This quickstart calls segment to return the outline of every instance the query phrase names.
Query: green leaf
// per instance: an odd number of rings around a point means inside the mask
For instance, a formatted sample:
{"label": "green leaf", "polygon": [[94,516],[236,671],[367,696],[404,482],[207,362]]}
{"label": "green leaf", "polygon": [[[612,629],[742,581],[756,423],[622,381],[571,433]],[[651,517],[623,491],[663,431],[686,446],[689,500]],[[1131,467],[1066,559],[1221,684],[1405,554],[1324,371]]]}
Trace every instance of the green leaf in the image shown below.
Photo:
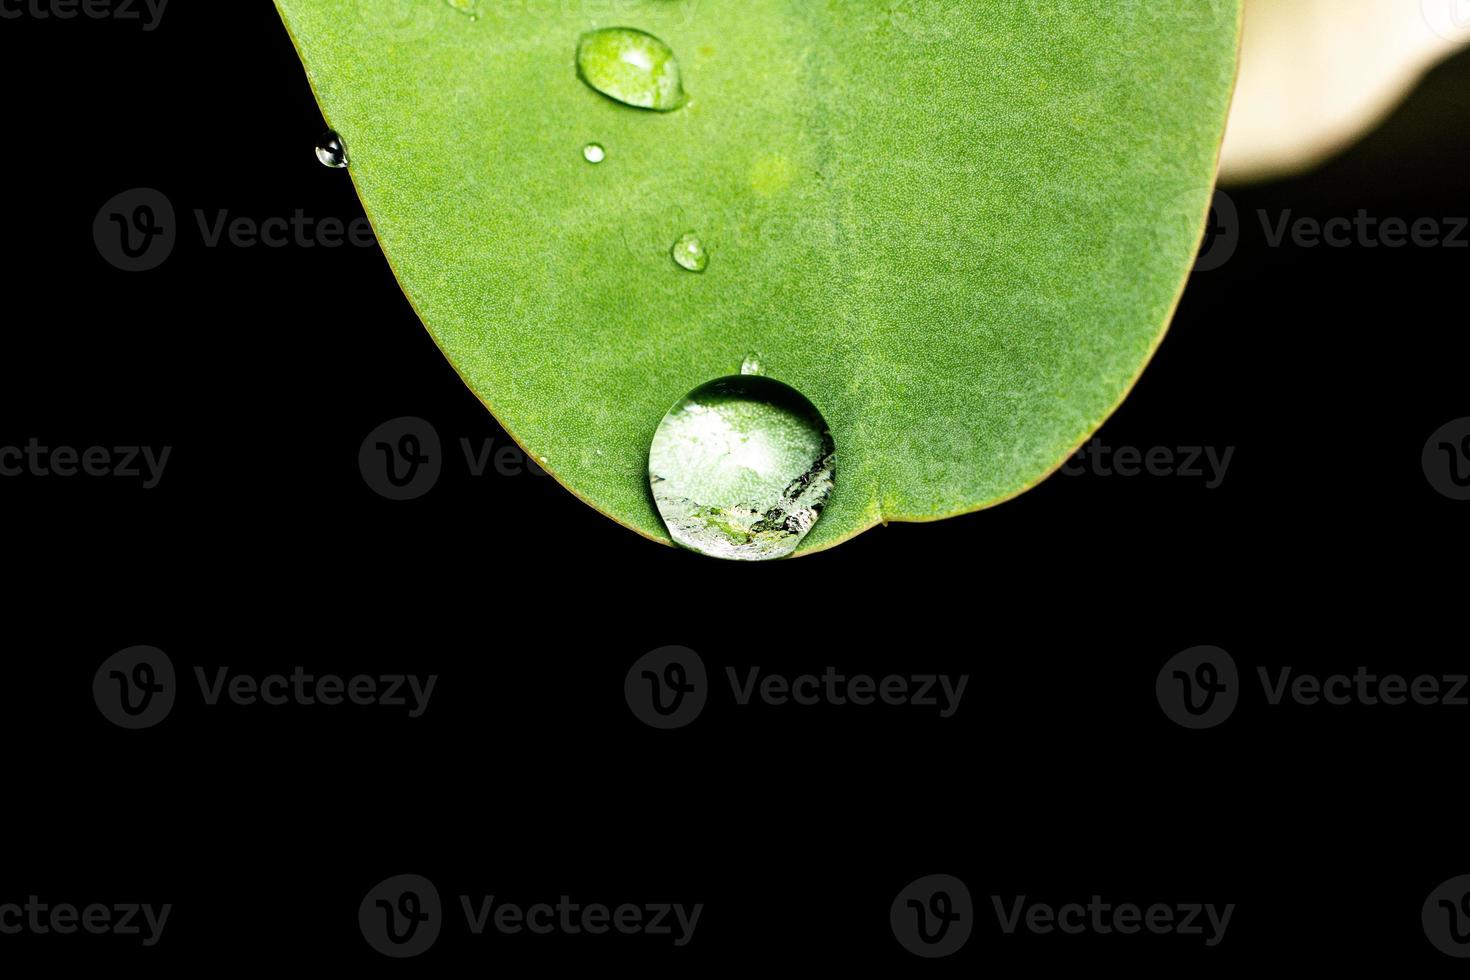
{"label": "green leaf", "polygon": [[[1158,3],[1063,0],[484,0],[477,5],[419,0],[276,0],[329,124],[344,137],[358,191],[401,285],[447,358],[509,432],[576,496],[640,533],[667,542],[646,482],[649,445],[664,412],[700,384],[737,372],[747,354],[813,402],[830,424],[837,451],[837,489],[801,550],[827,547],[882,521],[939,519],[996,504],[1038,483],[1116,409],[1162,338],[1202,235],[1236,63],[1239,0]],[[632,27],[666,41],[676,56],[685,102],[670,113],[618,104],[578,78],[578,39],[605,27]],[[671,246],[690,231],[706,246],[708,269],[693,275],[671,260]],[[583,146],[604,146],[605,162],[589,164]]]}

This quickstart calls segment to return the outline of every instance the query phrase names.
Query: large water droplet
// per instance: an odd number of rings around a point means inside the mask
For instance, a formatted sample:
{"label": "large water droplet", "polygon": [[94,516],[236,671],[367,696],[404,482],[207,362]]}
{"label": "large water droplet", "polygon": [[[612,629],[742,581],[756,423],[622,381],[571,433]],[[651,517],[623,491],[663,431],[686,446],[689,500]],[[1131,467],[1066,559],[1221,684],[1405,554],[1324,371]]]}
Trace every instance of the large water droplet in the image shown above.
{"label": "large water droplet", "polygon": [[583,147],[583,156],[586,161],[593,164],[599,164],[605,160],[606,156],[604,147],[596,143],[590,143]]}
{"label": "large water droplet", "polygon": [[674,260],[678,265],[687,270],[698,273],[704,272],[708,265],[709,259],[708,253],[698,236],[691,232],[683,235],[672,246],[671,253]]}
{"label": "large water droplet", "polygon": [[348,163],[346,149],[337,133],[329,131],[320,138],[315,149],[316,156],[323,165],[332,168],[345,168]]}
{"label": "large water droplet", "polygon": [[685,101],[679,65],[672,49],[662,40],[645,32],[630,28],[608,28],[583,34],[577,47],[577,64],[579,75],[590,86],[610,98],[628,105],[663,112],[679,108]]}
{"label": "large water droplet", "polygon": [[820,413],[805,397],[785,384],[757,374],[721,378],[699,387],[670,410],[656,431],[650,452],[649,475],[655,503],[674,541],[688,548],[713,557],[752,561],[782,558],[792,553],[819,517],[835,483],[835,451],[831,435]]}

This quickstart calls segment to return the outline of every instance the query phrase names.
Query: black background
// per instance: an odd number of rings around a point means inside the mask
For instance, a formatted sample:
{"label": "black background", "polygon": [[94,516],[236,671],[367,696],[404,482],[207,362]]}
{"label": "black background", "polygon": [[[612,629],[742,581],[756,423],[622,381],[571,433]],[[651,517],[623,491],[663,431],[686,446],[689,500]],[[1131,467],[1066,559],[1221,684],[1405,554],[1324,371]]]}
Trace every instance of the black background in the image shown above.
{"label": "black background", "polygon": [[[936,524],[881,527],[827,553],[767,566],[732,566],[654,545],[596,514],[544,476],[470,478],[452,457],[429,497],[390,503],[364,485],[356,450],[370,429],[398,415],[430,419],[452,453],[459,437],[510,444],[419,325],[376,248],[203,248],[191,212],[353,218],[362,212],[346,174],[321,168],[310,151],[323,125],[296,57],[269,3],[171,5],[156,32],[111,21],[0,20],[6,182],[0,445],[170,445],[173,459],[157,489],[111,479],[3,478],[5,846],[0,901],[174,903],[157,948],[118,937],[0,936],[0,960],[89,958],[223,969],[306,963],[360,970],[614,963],[655,969],[872,967],[940,971],[1111,963],[1211,972],[1260,963],[1455,968],[1424,939],[1418,909],[1434,885],[1470,870],[1460,828],[1466,708],[1265,707],[1254,667],[1417,673],[1465,670],[1464,507],[1431,489],[1419,464],[1424,440],[1466,408],[1463,249],[1269,248],[1257,215],[1447,217],[1470,211],[1470,58],[1442,67],[1383,129],[1320,172],[1230,193],[1240,215],[1232,260],[1192,278],[1169,336],[1132,396],[1099,435],[1108,446],[1236,447],[1226,480],[1058,476],[1001,508]],[[420,720],[367,708],[212,708],[187,697],[157,729],[126,733],[101,718],[88,691],[103,658],[133,643],[160,646],[180,669],[440,674],[435,700]],[[357,902],[382,877],[426,874],[445,896],[494,894],[508,901],[704,902],[701,926],[686,949],[652,937],[467,936],[453,918],[433,951],[404,965],[379,958],[357,933]],[[701,719],[677,733],[645,728],[622,702],[622,678],[636,657],[665,643],[692,646],[711,669],[971,674],[965,702],[952,720],[918,708],[736,708],[719,685]],[[1049,901],[1236,903],[1221,946],[1186,937],[1001,936],[990,895]],[[1159,711],[1153,679],[1170,655],[1204,642],[1229,649],[1248,678],[1244,703],[1221,728],[1189,733]],[[954,873],[976,898],[977,933],[956,957],[922,962],[900,949],[888,927],[888,903],[914,877]],[[128,275],[101,259],[90,230],[102,202],[131,187],[158,187],[179,212],[180,242],[161,269]]]}

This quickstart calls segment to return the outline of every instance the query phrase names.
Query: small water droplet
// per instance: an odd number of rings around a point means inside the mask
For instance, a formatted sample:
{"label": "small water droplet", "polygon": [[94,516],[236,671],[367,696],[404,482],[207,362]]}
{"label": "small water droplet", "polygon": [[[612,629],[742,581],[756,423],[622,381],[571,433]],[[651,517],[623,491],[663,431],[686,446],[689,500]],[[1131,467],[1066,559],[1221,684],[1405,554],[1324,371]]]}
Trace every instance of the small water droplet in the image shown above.
{"label": "small water droplet", "polygon": [[741,367],[741,375],[760,375],[764,374],[764,368],[757,354],[752,353],[746,356],[743,361]]}
{"label": "small water droplet", "polygon": [[672,246],[671,253],[674,260],[678,265],[687,270],[698,273],[704,272],[708,265],[709,259],[708,253],[698,236],[691,232],[683,235]]}
{"label": "small water droplet", "polygon": [[348,159],[345,147],[337,133],[329,131],[318,140],[315,150],[318,161],[327,167],[339,169],[348,166]]}
{"label": "small water droplet", "polygon": [[479,19],[478,6],[479,0],[445,0],[448,6],[464,14],[468,15],[471,20],[474,21]]}
{"label": "small water droplet", "polygon": [[750,561],[782,558],[792,553],[819,517],[835,483],[835,447],[822,415],[803,395],[786,385],[756,374],[722,378],[702,385],[673,407],[659,425],[650,450],[649,478],[656,505],[671,535],[678,544],[709,556]]}
{"label": "small water droplet", "polygon": [[586,161],[593,164],[598,164],[604,161],[606,157],[605,149],[600,144],[594,143],[589,143],[583,149],[583,156]]}
{"label": "small water droplet", "polygon": [[671,48],[662,40],[648,33],[630,28],[607,28],[583,34],[579,41],[576,58],[579,76],[591,87],[606,96],[627,105],[663,112],[678,109],[685,101],[679,64]]}

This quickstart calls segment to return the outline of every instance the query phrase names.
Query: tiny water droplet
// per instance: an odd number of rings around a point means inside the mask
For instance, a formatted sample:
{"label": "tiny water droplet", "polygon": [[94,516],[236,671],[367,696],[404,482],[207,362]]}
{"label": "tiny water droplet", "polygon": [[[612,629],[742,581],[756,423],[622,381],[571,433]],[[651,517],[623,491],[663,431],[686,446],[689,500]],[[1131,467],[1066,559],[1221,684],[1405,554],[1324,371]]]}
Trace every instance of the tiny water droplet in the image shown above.
{"label": "tiny water droplet", "polygon": [[589,143],[583,149],[583,156],[586,161],[593,164],[598,164],[604,161],[606,156],[605,149],[600,144],[594,143]]}
{"label": "tiny water droplet", "polygon": [[337,133],[329,131],[318,140],[315,152],[320,163],[327,167],[337,169],[344,168],[348,165],[348,161],[346,149]]}
{"label": "tiny water droplet", "polygon": [[479,0],[445,0],[448,6],[460,12],[469,16],[472,21],[479,19],[478,6]]}
{"label": "tiny water droplet", "polygon": [[708,265],[709,259],[708,253],[698,236],[691,232],[683,235],[672,246],[671,254],[675,262],[684,269],[698,273],[704,272]]}
{"label": "tiny water droplet", "polygon": [[679,64],[671,48],[662,40],[648,33],[630,28],[607,28],[583,34],[579,40],[576,57],[578,72],[586,84],[606,96],[627,105],[663,112],[678,109],[685,101]]}
{"label": "tiny water droplet", "polygon": [[741,375],[760,375],[764,374],[764,368],[757,354],[752,353],[746,356],[743,361],[741,367]]}
{"label": "tiny water droplet", "polygon": [[805,397],[787,385],[757,374],[721,378],[700,386],[673,407],[659,425],[650,449],[649,477],[655,503],[674,541],[704,555],[734,560],[759,561],[785,557],[793,552],[820,516],[835,483],[835,446],[822,415]]}

